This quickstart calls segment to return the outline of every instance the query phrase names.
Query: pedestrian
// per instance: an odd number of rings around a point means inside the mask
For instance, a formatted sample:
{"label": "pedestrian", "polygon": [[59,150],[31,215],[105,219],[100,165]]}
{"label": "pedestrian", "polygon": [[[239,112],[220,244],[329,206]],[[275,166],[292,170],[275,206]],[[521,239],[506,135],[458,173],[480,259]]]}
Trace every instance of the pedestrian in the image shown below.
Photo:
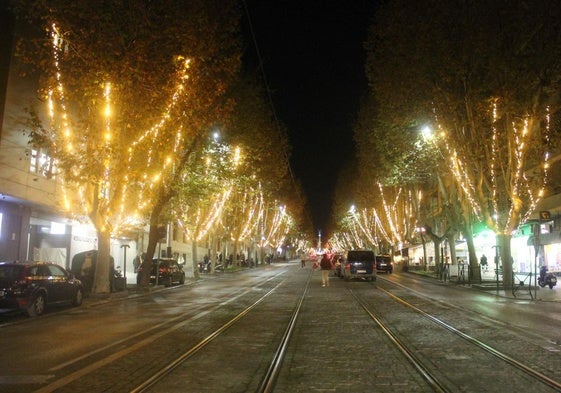
{"label": "pedestrian", "polygon": [[137,273],[139,267],[141,263],[139,254],[133,259],[133,263],[134,273]]}
{"label": "pedestrian", "polygon": [[487,271],[487,257],[483,254],[480,259],[480,264],[483,268],[484,271]]}
{"label": "pedestrian", "polygon": [[323,254],[322,258],[320,262],[320,266],[322,277],[322,287],[330,286],[329,285],[329,274],[333,267],[333,265],[327,254]]}

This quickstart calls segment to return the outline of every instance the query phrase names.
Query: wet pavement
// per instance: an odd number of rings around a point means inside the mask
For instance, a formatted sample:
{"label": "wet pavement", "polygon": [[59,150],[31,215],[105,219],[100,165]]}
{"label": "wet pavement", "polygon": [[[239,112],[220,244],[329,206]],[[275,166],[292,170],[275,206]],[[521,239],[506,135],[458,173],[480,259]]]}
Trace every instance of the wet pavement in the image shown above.
{"label": "wet pavement", "polygon": [[[440,281],[441,283],[453,286],[461,286],[465,288],[481,291],[498,296],[506,298],[519,299],[527,299],[539,301],[554,302],[561,302],[561,284],[558,284],[551,289],[548,287],[541,287],[535,283],[535,277],[527,273],[515,273],[514,283],[512,289],[506,291],[503,287],[502,276],[499,276],[499,282],[492,271],[482,272],[482,282],[470,283],[466,280],[460,279],[456,276],[452,276],[450,279],[444,280],[439,279],[435,273],[418,271],[410,271],[409,273]],[[561,281],[559,277],[557,281]]]}

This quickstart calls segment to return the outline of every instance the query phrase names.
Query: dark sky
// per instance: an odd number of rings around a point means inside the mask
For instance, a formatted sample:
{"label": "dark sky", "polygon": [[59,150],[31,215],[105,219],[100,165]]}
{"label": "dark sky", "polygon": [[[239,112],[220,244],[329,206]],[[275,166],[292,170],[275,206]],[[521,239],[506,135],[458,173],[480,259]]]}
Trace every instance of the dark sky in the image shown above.
{"label": "dark sky", "polygon": [[[262,60],[277,117],[287,128],[292,149],[291,166],[295,177],[301,181],[308,199],[315,232],[326,233],[335,185],[339,170],[344,162],[353,158],[354,146],[352,135],[352,126],[361,98],[367,91],[364,73],[364,56],[363,45],[376,0],[325,1],[313,0],[245,0]],[[254,45],[247,30],[247,20],[244,16],[243,27],[246,38],[246,63],[256,58]]]}

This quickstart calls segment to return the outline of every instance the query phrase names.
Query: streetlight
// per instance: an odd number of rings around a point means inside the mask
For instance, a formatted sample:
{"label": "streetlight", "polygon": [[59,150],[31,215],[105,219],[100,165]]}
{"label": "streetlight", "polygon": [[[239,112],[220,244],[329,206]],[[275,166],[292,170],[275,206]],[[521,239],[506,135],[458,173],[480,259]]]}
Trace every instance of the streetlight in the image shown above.
{"label": "streetlight", "polygon": [[123,276],[125,279],[126,281],[126,254],[127,248],[130,248],[130,245],[126,244],[124,244],[119,247],[123,248],[124,254],[123,271]]}
{"label": "streetlight", "polygon": [[[493,248],[495,248],[495,255],[494,260],[495,266],[496,286],[497,294],[499,290],[499,272],[500,252],[500,246],[498,245],[494,245]],[[503,283],[504,281],[504,274],[503,276]]]}
{"label": "streetlight", "polygon": [[432,139],[434,135],[430,127],[429,126],[425,126],[425,127],[421,129],[421,134],[423,137],[423,139],[427,141]]}

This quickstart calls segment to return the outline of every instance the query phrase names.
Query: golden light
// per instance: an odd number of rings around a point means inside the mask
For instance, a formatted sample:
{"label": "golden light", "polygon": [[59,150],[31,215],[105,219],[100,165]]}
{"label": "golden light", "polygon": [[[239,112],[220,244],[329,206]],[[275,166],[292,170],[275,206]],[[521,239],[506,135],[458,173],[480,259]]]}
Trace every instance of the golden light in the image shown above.
{"label": "golden light", "polygon": [[240,164],[241,160],[241,149],[240,147],[236,147],[234,150],[234,154],[233,159],[234,167],[236,167]]}

